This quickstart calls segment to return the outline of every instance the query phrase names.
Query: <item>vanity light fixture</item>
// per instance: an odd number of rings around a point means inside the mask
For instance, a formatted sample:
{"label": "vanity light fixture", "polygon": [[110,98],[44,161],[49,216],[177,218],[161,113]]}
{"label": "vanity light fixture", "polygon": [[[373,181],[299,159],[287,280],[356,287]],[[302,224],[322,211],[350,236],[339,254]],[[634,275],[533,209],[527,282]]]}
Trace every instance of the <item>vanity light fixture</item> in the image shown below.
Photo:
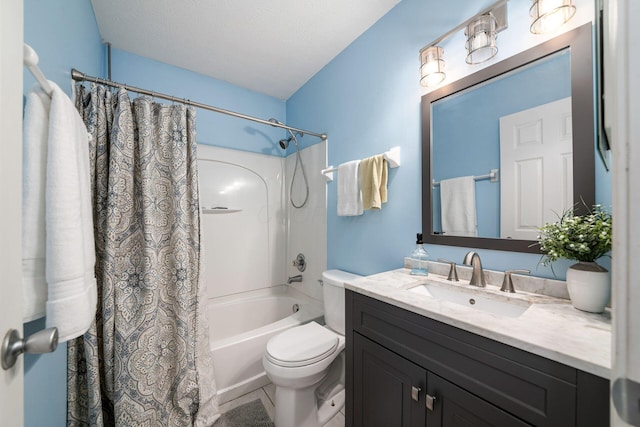
{"label": "vanity light fixture", "polygon": [[553,31],[568,21],[574,16],[576,9],[572,0],[532,0],[533,2],[529,12],[530,16],[534,19],[530,27],[530,32],[534,34],[540,34]]}
{"label": "vanity light fixture", "polygon": [[420,70],[420,85],[427,87],[432,87],[437,85],[445,79],[446,75],[444,72],[444,67],[445,61],[442,59],[443,55],[443,49],[439,46],[429,46],[420,50],[420,61],[421,65]]}
{"label": "vanity light fixture", "polygon": [[478,17],[467,25],[465,29],[465,35],[467,39],[465,46],[468,53],[465,60],[469,64],[478,64],[486,61],[494,57],[498,51],[496,44],[497,32],[496,33],[497,23],[495,17],[490,13],[478,16]]}
{"label": "vanity light fixture", "polygon": [[507,28],[507,0],[498,0],[471,18],[455,27],[423,47],[419,52],[420,68],[420,84],[428,88],[439,84],[445,79],[446,75],[444,71],[443,48],[439,46],[440,42],[464,28],[467,39],[467,47],[468,53],[465,61],[470,64],[476,64],[487,60],[496,55],[498,49],[495,43],[497,33]]}

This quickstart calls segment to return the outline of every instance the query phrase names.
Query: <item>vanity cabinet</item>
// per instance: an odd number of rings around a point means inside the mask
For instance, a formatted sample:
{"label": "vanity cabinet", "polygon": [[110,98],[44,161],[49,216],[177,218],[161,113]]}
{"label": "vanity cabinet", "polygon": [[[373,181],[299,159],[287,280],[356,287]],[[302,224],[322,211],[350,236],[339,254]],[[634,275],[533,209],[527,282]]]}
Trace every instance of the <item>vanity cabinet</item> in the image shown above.
{"label": "vanity cabinet", "polygon": [[365,427],[464,426],[609,426],[609,381],[568,366],[451,326],[354,292],[346,289],[346,379],[347,389],[346,414],[347,426]]}
{"label": "vanity cabinet", "polygon": [[[459,387],[356,333],[354,337],[353,349],[354,353],[354,414],[356,414],[353,425],[357,427],[382,427],[399,426],[403,427],[446,426],[530,426],[516,418]],[[431,409],[427,409],[428,398]]]}
{"label": "vanity cabinet", "polygon": [[425,369],[396,354],[358,334],[354,334],[353,349],[354,367],[353,371],[354,409],[360,415],[355,418],[353,426],[362,427],[387,427],[391,426],[408,427],[425,426],[426,413],[423,399],[427,381],[427,373]]}

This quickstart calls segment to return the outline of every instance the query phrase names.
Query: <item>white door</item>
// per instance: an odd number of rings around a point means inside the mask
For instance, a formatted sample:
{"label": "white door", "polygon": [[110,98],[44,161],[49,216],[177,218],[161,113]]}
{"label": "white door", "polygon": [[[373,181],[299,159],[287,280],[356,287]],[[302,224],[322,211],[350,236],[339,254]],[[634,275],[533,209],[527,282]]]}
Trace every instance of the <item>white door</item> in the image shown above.
{"label": "white door", "polygon": [[[1,203],[0,216],[0,341],[3,337],[8,329],[18,329],[22,337],[21,240],[21,207],[22,95],[22,76],[23,4],[22,0],[1,0],[0,5],[0,199]],[[21,356],[11,370],[0,370],[0,424],[8,427],[23,426],[23,361]]]}
{"label": "white door", "polygon": [[500,118],[501,216],[501,238],[536,240],[540,227],[547,222],[554,222],[563,211],[573,206],[573,171],[571,109],[571,97],[562,99]]}
{"label": "white door", "polygon": [[608,0],[604,3],[605,23],[604,63],[605,69],[605,126],[610,129],[613,165],[613,241],[612,260],[613,352],[611,383],[613,403],[611,425],[617,427],[640,424],[640,261],[640,180],[640,83],[637,78],[640,73],[640,60],[637,54],[637,49],[640,42],[640,29],[637,20],[640,15],[640,3],[636,0]]}

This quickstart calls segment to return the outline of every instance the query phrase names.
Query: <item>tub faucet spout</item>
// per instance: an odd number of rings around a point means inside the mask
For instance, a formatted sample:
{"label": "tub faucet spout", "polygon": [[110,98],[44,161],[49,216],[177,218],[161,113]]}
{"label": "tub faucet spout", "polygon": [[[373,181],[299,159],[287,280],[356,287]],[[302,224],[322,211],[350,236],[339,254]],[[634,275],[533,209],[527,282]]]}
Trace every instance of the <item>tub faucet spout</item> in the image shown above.
{"label": "tub faucet spout", "polygon": [[297,275],[295,276],[289,277],[287,281],[287,284],[291,284],[294,282],[302,282],[303,278],[303,276],[301,275]]}
{"label": "tub faucet spout", "polygon": [[471,251],[465,255],[463,262],[466,265],[470,265],[473,269],[471,278],[469,284],[473,286],[486,287],[486,283],[479,255],[475,252]]}

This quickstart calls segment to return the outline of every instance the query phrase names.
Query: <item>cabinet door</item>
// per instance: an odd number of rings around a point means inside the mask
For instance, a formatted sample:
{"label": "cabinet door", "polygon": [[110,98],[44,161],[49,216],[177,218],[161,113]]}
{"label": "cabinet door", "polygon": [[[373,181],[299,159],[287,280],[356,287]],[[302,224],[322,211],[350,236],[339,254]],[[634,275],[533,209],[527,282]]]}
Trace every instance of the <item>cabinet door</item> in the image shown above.
{"label": "cabinet door", "polygon": [[433,409],[427,410],[427,426],[432,427],[483,427],[502,426],[517,427],[530,425],[506,412],[457,386],[430,372],[427,379],[427,399],[433,398]]}
{"label": "cabinet door", "polygon": [[426,414],[425,401],[426,370],[414,364],[381,346],[365,338],[354,332],[354,427],[424,427]]}

